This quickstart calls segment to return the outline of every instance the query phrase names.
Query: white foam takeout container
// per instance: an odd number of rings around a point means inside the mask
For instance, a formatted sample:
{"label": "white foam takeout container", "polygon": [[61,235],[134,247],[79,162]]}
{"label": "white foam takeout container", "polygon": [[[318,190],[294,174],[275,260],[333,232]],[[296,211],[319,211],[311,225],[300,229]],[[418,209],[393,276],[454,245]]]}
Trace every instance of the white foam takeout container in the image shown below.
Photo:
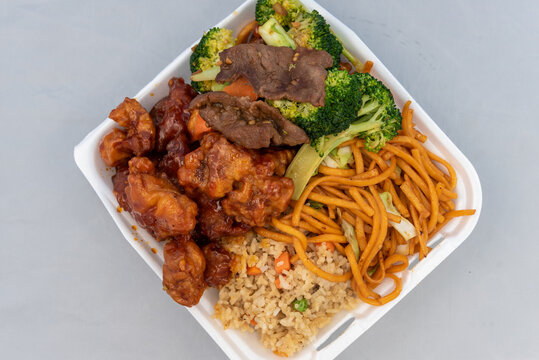
{"label": "white foam takeout container", "polygon": [[[315,2],[310,0],[301,0],[307,8],[317,10],[327,19],[333,30],[349,50],[362,61],[371,60],[375,64],[371,73],[386,84],[394,96],[397,104],[401,109],[405,101],[411,100],[414,111],[414,121],[419,129],[429,137],[425,147],[448,160],[454,166],[458,177],[456,209],[477,208],[475,216],[453,219],[430,243],[433,249],[425,260],[417,264],[417,259],[410,259],[411,269],[401,273],[403,284],[402,292],[395,300],[381,307],[375,307],[362,303],[354,311],[342,311],[300,352],[294,355],[292,359],[333,359],[392,308],[470,235],[478,220],[482,203],[481,185],[477,173],[470,162],[433,121],[355,33]],[[143,229],[133,230],[134,220],[127,212],[117,212],[118,203],[113,195],[111,177],[113,172],[107,169],[98,152],[98,144],[101,138],[115,126],[112,120],[106,119],[83,139],[74,149],[75,161],[94,189],[126,239],[158,276],[162,278],[163,244],[158,242]],[[218,301],[218,292],[214,289],[208,289],[198,305],[187,309],[230,358],[255,360],[254,359],[279,358],[262,345],[257,334],[232,330],[224,330],[219,321],[212,317],[214,304]],[[135,97],[149,111],[157,101],[168,94],[168,80],[173,77],[190,78],[189,68],[190,46],[143,88]],[[234,30],[236,35],[240,29],[254,18],[255,0],[248,0],[217,25]],[[389,281],[381,284],[377,290],[382,292],[389,291],[392,285]]]}

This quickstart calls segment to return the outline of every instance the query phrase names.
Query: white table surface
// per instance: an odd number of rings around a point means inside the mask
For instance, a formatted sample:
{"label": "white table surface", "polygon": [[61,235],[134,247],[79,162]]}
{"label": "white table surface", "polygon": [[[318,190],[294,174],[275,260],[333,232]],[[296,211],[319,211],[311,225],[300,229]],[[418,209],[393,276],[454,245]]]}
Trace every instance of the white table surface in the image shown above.
{"label": "white table surface", "polygon": [[[72,148],[126,96],[132,96],[180,52],[242,1],[136,1],[118,0],[78,1],[0,0],[0,97],[1,101],[0,176],[0,354],[1,359],[214,359],[226,356],[188,313],[162,292],[160,282],[122,236],[73,161]],[[469,239],[375,326],[341,354],[340,359],[539,359],[539,281],[538,190],[539,176],[537,139],[539,132],[539,1],[341,1],[319,0],[322,5],[356,31],[476,167],[482,182],[484,200],[481,220]]]}

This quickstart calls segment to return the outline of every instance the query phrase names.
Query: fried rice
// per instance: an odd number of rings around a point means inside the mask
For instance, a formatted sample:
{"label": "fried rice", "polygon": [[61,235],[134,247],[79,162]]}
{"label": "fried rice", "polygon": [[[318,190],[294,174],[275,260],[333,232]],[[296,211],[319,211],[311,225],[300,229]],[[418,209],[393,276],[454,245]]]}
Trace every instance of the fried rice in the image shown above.
{"label": "fried rice", "polygon": [[[231,328],[258,333],[264,346],[279,355],[289,356],[303,348],[318,333],[319,329],[328,324],[332,316],[344,309],[352,309],[358,304],[358,300],[348,281],[339,283],[327,281],[317,276],[303,266],[300,260],[288,271],[284,270],[281,275],[277,274],[274,266],[276,258],[286,250],[292,255],[294,251],[292,246],[252,234],[228,242],[225,246],[235,257],[232,270],[234,274],[229,283],[220,289],[218,302],[215,306],[215,317],[221,321],[225,329]],[[323,245],[308,244],[307,255],[314,263],[325,271],[336,274],[342,274],[350,270],[348,260],[336,251],[330,251]],[[296,311],[292,305],[294,300],[306,299],[309,305],[304,312]],[[257,267],[263,272],[259,275],[247,275],[247,267]],[[280,289],[274,284],[277,277]]]}

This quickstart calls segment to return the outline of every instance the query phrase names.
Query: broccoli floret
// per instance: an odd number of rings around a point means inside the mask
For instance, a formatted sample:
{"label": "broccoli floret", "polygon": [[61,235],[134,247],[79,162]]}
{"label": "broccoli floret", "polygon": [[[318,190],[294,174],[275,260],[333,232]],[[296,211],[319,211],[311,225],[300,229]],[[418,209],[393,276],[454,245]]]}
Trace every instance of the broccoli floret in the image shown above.
{"label": "broccoli floret", "polygon": [[311,12],[301,12],[294,22],[291,23],[291,27],[288,33],[294,40],[298,46],[319,50],[324,50],[330,54],[333,58],[333,66],[335,67],[339,65],[340,61],[340,57],[344,47],[331,31],[329,26],[324,18],[315,10]]}
{"label": "broccoli floret", "polygon": [[286,176],[294,180],[294,190],[293,199],[298,199],[309,180],[318,168],[323,159],[330,154],[332,150],[345,141],[358,137],[365,139],[365,150],[377,152],[384,146],[386,142],[393,138],[401,127],[401,113],[396,107],[390,91],[379,81],[368,74],[357,73],[352,75],[359,83],[362,104],[357,114],[356,120],[345,130],[336,135],[325,136],[320,138],[316,141],[316,148],[307,144],[302,146],[287,169]]}
{"label": "broccoli floret", "polygon": [[299,13],[305,10],[302,4],[297,0],[258,0],[256,4],[255,13],[255,18],[259,25],[263,25],[273,16],[284,28],[288,30],[291,22],[294,22]]}
{"label": "broccoli floret", "polygon": [[[296,0],[259,0],[256,5],[255,18],[261,26],[267,24],[268,20],[273,18],[286,30],[288,30],[288,34],[295,42],[299,46],[319,50],[326,50],[333,58],[333,67],[339,66],[341,53],[343,53],[343,48],[342,44],[332,32],[329,25],[320,13],[315,10],[309,12]],[[268,45],[277,46],[284,46],[271,44],[263,37]]]}
{"label": "broccoli floret", "polygon": [[[330,29],[327,36],[329,26],[320,14],[315,9],[310,14],[298,0],[258,0],[255,9],[255,18],[259,25],[263,25],[273,16],[287,31],[294,32],[292,24],[296,26],[300,23],[313,21],[319,25],[319,30],[323,36],[318,35],[318,40],[316,41],[320,47],[310,46],[311,48],[320,49],[325,50],[333,56],[335,67],[339,62],[341,53],[347,58],[357,71],[362,71],[364,64],[342,45],[342,41],[335,36]],[[310,47],[307,45],[298,43],[299,46]],[[295,41],[295,37],[290,34]],[[335,45],[335,40],[339,43]]]}
{"label": "broccoli floret", "polygon": [[358,119],[353,126],[355,131],[359,131],[359,137],[365,140],[365,148],[370,151],[377,152],[384,146],[386,142],[396,136],[398,131],[401,127],[402,118],[400,112],[396,107],[393,97],[389,89],[381,82],[367,73],[355,73],[353,76],[358,79],[362,95],[362,106],[358,113]]}
{"label": "broccoli floret", "polygon": [[[203,36],[191,55],[190,60],[190,68],[192,73],[200,71],[208,70],[216,65],[219,60],[219,53],[224,50],[235,45],[235,39],[233,38],[231,30],[215,27],[206,32]],[[211,91],[215,81],[192,81],[191,85],[192,85],[194,89],[200,92],[206,92]]]}
{"label": "broccoli floret", "polygon": [[[279,110],[284,117],[292,121],[298,125],[298,126],[308,128],[307,124],[314,124],[317,120],[318,112],[320,108],[316,107],[309,103],[301,103],[284,99],[280,100],[273,100],[275,101],[268,100],[268,102]],[[311,132],[318,132],[318,129],[312,129]],[[309,130],[305,130],[306,132]]]}
{"label": "broccoli floret", "polygon": [[305,131],[313,143],[319,138],[326,135],[336,134],[346,129],[357,118],[357,114],[361,106],[361,95],[358,78],[349,74],[344,70],[330,69],[325,81],[325,105],[322,107],[316,107],[309,103],[300,103],[288,100],[278,100],[269,102],[274,106],[279,109],[283,116],[289,119]]}
{"label": "broccoli floret", "polygon": [[296,49],[296,45],[294,41],[287,33],[284,29],[275,18],[271,17],[266,23],[259,27],[259,33],[262,38],[266,44],[270,46],[274,46],[278,47],[283,46],[289,47],[295,50]]}

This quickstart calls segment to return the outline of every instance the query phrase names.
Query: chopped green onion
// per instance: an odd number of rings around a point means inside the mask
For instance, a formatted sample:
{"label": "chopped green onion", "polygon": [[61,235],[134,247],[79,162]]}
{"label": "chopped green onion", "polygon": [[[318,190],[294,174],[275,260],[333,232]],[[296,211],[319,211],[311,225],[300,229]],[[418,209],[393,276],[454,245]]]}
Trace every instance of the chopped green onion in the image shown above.
{"label": "chopped green onion", "polygon": [[322,209],[324,206],[325,205],[321,203],[316,201],[310,200],[309,202],[309,206],[317,210]]}
{"label": "chopped green onion", "polygon": [[298,299],[294,300],[293,305],[294,310],[298,311],[299,312],[304,312],[308,307],[308,301],[304,298],[300,299]]}
{"label": "chopped green onion", "polygon": [[371,269],[367,271],[368,275],[371,276],[375,273],[378,268],[379,264],[375,264],[377,265]]}

